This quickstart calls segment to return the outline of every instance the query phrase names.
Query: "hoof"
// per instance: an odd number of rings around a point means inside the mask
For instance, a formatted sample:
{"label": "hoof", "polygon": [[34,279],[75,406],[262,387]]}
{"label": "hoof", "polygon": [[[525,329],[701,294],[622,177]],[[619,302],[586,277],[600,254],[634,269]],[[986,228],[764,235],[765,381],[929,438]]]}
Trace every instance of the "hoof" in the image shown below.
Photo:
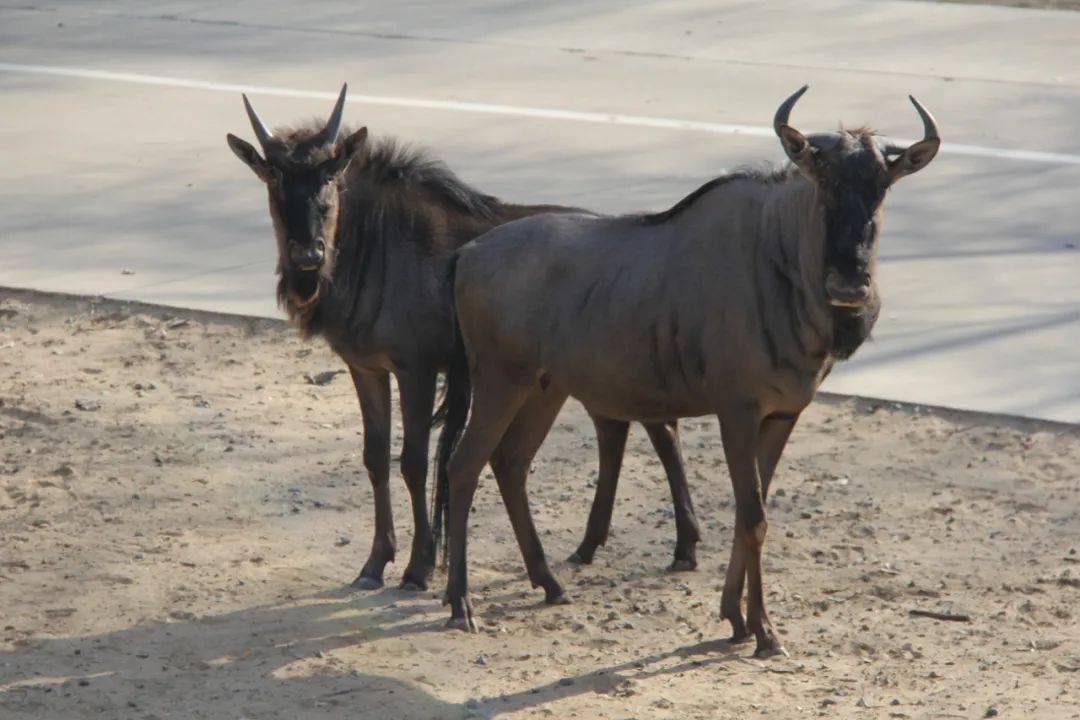
{"label": "hoof", "polygon": [[553,595],[545,596],[545,604],[554,606],[571,604],[571,599],[564,593],[561,591]]}
{"label": "hoof", "polygon": [[765,645],[759,644],[754,653],[754,657],[760,659],[766,659],[781,655],[785,657],[790,657],[789,653],[778,643],[774,642]]}
{"label": "hoof", "polygon": [[351,587],[361,590],[374,590],[382,588],[384,584],[381,580],[361,575],[354,580],[351,584]]}
{"label": "hoof", "polygon": [[420,571],[414,571],[410,569],[406,569],[399,587],[400,589],[408,591],[424,591],[428,589],[428,577],[432,574],[430,570],[426,572]]}
{"label": "hoof", "polygon": [[592,562],[592,555],[587,556],[583,555],[580,550],[575,552],[568,557],[568,562],[577,565],[590,565]]}
{"label": "hoof", "polygon": [[728,620],[732,627],[732,634],[729,639],[729,643],[734,644],[741,644],[746,642],[754,636],[749,632],[745,621],[740,614],[736,615],[724,615],[724,619]]}
{"label": "hoof", "polygon": [[695,571],[697,568],[697,564],[696,560],[682,559],[675,559],[668,568],[668,571],[673,572],[686,572]]}
{"label": "hoof", "polygon": [[473,617],[451,617],[446,624],[446,628],[451,629],[460,630],[468,633],[473,634],[478,632],[478,627]]}

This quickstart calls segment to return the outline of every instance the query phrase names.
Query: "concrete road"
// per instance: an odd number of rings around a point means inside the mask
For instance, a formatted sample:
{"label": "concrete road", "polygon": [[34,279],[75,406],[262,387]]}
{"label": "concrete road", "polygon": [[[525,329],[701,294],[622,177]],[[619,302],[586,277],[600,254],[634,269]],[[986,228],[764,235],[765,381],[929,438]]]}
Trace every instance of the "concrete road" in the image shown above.
{"label": "concrete road", "polygon": [[664,2],[633,7],[622,0],[583,0],[546,4],[503,1],[359,3],[333,0],[312,4],[253,2],[19,2],[0,3],[0,284],[274,316],[274,248],[261,185],[224,145],[228,130],[251,138],[238,93],[244,87],[271,124],[326,114],[342,80],[353,89],[347,119],[421,143],[435,151],[468,181],[505,199],[570,203],[610,212],[665,208],[726,167],[781,162],[782,153],[768,126],[778,102],[805,81],[812,85],[793,118],[804,131],[865,123],[897,137],[916,137],[922,127],[905,97],[913,92],[937,115],[947,146],[930,169],[897,185],[887,203],[880,281],[886,305],[874,341],[827,381],[832,391],[1080,422],[1080,42],[1080,13],[914,2]]}

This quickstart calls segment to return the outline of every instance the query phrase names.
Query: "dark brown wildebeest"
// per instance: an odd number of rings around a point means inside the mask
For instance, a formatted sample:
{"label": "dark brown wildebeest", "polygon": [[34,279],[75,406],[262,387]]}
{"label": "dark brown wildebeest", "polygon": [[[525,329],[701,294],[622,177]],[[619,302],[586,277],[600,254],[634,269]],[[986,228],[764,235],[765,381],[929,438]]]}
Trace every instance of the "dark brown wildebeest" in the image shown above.
{"label": "dark brown wildebeest", "polygon": [[[449,382],[458,386],[471,375],[473,411],[448,467],[450,487],[448,601],[452,607],[451,626],[475,629],[467,593],[466,520],[483,463],[502,468],[502,489],[531,574],[546,569],[522,490],[530,462],[568,395],[579,399],[590,412],[615,419],[647,421],[716,414],[736,500],[736,529],[720,608],[739,641],[755,634],[760,657],[782,651],[764,607],[761,558],[766,532],[766,497],[773,472],[793,426],[835,361],[849,357],[869,335],[880,306],[872,275],[883,200],[891,183],[928,165],[940,144],[933,117],[912,98],[924,124],[924,139],[904,148],[886,142],[865,129],[805,136],[788,124],[788,116],[804,87],[779,106],[773,125],[792,164],[772,173],[736,172],[709,182],[664,213],[618,217],[569,214],[536,216],[498,227],[459,251],[454,272],[455,310],[467,359],[467,377],[453,372]],[[741,611],[744,578],[749,586],[746,621]]]}
{"label": "dark brown wildebeest", "polygon": [[[395,539],[389,489],[391,412],[390,374],[397,379],[404,430],[401,470],[411,498],[415,529],[410,560],[401,586],[425,589],[433,568],[441,515],[436,516],[434,534],[429,524],[425,495],[429,438],[438,372],[448,369],[454,335],[447,265],[450,252],[496,225],[539,212],[566,210],[557,206],[508,204],[469,188],[440,163],[388,140],[369,141],[366,129],[340,131],[346,91],[344,86],[328,122],[269,132],[244,96],[245,108],[264,154],[230,133],[229,148],[267,184],[270,211],[278,243],[278,300],[305,337],[322,336],[349,367],[360,403],[364,430],[363,459],[375,492],[375,524],[372,551],[353,585],[363,588],[381,587],[385,564],[395,558]],[[594,415],[601,458],[597,492],[586,535],[575,558],[587,563],[606,536],[629,423]],[[675,504],[677,533],[674,569],[693,569],[699,534],[683,472],[675,423],[646,423],[648,434],[667,472]],[[445,427],[438,443],[444,466],[454,436],[447,429],[461,430],[463,415]],[[448,412],[464,413],[468,397],[446,398]],[[555,581],[540,578],[552,603],[561,600]]]}

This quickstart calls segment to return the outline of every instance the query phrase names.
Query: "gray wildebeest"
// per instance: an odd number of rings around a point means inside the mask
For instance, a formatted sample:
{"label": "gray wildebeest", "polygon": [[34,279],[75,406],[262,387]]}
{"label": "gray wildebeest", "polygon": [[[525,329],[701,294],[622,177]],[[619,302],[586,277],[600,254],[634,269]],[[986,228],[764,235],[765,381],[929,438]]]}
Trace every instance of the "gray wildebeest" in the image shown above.
{"label": "gray wildebeest", "polygon": [[[394,559],[396,547],[389,488],[391,413],[390,374],[397,380],[404,431],[401,471],[410,495],[415,527],[410,560],[403,577],[402,587],[425,589],[433,571],[441,514],[430,526],[426,503],[426,479],[437,374],[449,367],[454,336],[447,262],[456,248],[499,224],[536,213],[565,210],[555,205],[510,205],[468,187],[440,163],[388,140],[369,141],[366,128],[353,131],[341,127],[346,91],[344,86],[328,121],[269,131],[244,96],[244,105],[263,153],[231,134],[226,137],[231,150],[267,185],[270,213],[278,244],[279,302],[305,337],[322,336],[349,367],[361,409],[364,431],[362,456],[374,489],[375,521],[373,549],[353,585],[364,589],[382,586],[385,565]],[[606,535],[628,428],[627,422],[595,416],[601,466],[596,499],[578,558],[587,563]],[[684,476],[675,423],[645,424],[671,484],[677,519],[676,570],[693,568],[699,534]],[[445,410],[460,416],[444,428],[438,443],[441,473],[455,437],[446,431],[463,427],[468,397],[446,397]],[[445,507],[445,500],[436,497],[436,507]]]}
{"label": "gray wildebeest", "polygon": [[[863,129],[804,135],[788,124],[789,113],[805,87],[783,102],[774,118],[775,130],[791,163],[776,172],[737,172],[714,179],[663,213],[617,217],[570,214],[536,216],[499,227],[459,251],[454,273],[455,308],[468,376],[451,375],[450,383],[472,382],[472,413],[449,463],[449,573],[446,600],[452,606],[451,627],[476,629],[467,593],[466,522],[480,470],[488,460],[500,472],[503,494],[533,583],[546,569],[523,491],[530,462],[568,395],[579,399],[591,413],[622,420],[654,421],[716,414],[736,499],[736,526],[720,608],[738,642],[755,635],[759,657],[783,651],[763,606],[762,549],[766,534],[766,497],[773,472],[793,426],[835,361],[849,357],[868,336],[881,307],[874,283],[874,259],[883,202],[888,188],[900,178],[926,167],[941,143],[932,116],[912,98],[924,125],[924,139],[903,148]],[[741,615],[744,580],[748,582],[747,617]]]}

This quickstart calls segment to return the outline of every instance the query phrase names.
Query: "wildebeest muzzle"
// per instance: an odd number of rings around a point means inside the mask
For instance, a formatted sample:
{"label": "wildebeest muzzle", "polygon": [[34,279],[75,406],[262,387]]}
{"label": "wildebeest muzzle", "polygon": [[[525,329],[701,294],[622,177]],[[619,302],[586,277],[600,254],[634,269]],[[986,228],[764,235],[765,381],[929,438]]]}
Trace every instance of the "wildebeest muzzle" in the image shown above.
{"label": "wildebeest muzzle", "polygon": [[825,290],[831,305],[841,307],[861,307],[869,300],[871,292],[869,278],[865,276],[853,282],[843,277],[838,273],[834,271],[827,274],[825,284]]}
{"label": "wildebeest muzzle", "polygon": [[288,247],[288,257],[290,265],[294,268],[301,271],[316,271],[322,268],[326,253],[325,243],[321,238],[317,238],[309,247],[294,241],[290,241]]}

